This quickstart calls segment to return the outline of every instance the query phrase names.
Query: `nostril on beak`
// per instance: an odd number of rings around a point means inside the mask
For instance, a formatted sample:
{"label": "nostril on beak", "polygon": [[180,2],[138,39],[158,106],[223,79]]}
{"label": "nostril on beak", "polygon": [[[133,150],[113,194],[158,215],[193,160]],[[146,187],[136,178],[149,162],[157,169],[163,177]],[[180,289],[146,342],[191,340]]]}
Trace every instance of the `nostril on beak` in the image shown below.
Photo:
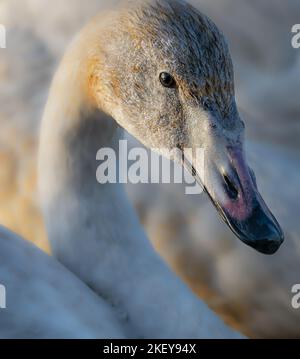
{"label": "nostril on beak", "polygon": [[224,184],[225,189],[227,194],[228,194],[229,198],[233,199],[231,200],[236,200],[238,197],[238,193],[239,195],[238,189],[237,189],[235,184],[230,179],[226,174],[223,174]]}

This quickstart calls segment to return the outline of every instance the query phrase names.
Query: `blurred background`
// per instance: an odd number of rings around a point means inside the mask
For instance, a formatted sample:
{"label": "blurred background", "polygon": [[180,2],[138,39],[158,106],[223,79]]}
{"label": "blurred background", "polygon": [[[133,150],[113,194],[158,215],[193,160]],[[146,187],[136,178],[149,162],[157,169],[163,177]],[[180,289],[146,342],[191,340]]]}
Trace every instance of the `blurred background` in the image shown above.
{"label": "blurred background", "polygon": [[[229,323],[254,338],[287,337],[300,338],[300,311],[291,307],[291,287],[300,281],[300,205],[299,200],[300,168],[300,51],[291,47],[291,27],[300,21],[300,2],[296,0],[190,0],[200,10],[211,17],[227,36],[235,65],[237,101],[242,116],[247,126],[247,152],[249,161],[256,172],[257,180],[263,196],[283,227],[287,240],[277,255],[266,257],[241,244],[221,222],[205,195],[189,196],[184,194],[184,187],[179,185],[127,185],[128,193],[136,207],[150,239],[157,250],[185,282]],[[36,159],[39,124],[47,96],[50,81],[67,44],[84,23],[101,9],[118,2],[110,0],[51,0],[0,0],[0,23],[7,27],[7,49],[0,49],[0,223],[49,252],[49,248],[38,204],[36,188]],[[131,144],[136,145],[135,139],[130,138]]]}

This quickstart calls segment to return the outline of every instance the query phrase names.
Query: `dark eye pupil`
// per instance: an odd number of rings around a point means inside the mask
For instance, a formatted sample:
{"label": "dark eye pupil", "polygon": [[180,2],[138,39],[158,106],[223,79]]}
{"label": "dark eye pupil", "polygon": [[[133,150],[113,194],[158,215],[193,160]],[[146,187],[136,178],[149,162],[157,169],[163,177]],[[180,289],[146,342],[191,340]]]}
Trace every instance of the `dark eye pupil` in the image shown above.
{"label": "dark eye pupil", "polygon": [[163,86],[166,87],[170,88],[175,86],[175,82],[174,78],[170,74],[166,72],[162,72],[160,75],[160,81]]}

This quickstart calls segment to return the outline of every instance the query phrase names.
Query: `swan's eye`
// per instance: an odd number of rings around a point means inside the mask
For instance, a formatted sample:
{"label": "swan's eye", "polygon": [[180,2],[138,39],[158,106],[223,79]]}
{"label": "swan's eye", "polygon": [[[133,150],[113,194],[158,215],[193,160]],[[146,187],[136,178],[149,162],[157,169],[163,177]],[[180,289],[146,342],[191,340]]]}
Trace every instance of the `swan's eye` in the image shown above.
{"label": "swan's eye", "polygon": [[170,88],[175,87],[176,83],[175,80],[172,75],[166,72],[162,72],[159,77],[160,79],[161,84],[165,87]]}

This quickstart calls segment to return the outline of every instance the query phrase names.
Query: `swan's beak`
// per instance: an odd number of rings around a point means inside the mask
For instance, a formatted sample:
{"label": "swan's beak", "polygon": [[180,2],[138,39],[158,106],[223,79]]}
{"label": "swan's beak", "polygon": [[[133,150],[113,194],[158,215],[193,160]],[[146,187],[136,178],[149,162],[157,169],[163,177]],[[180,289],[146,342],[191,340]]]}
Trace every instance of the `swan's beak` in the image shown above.
{"label": "swan's beak", "polygon": [[246,163],[243,152],[240,148],[226,147],[225,155],[220,157],[213,155],[211,160],[209,154],[205,154],[205,159],[204,178],[191,163],[184,157],[185,164],[203,187],[224,221],[239,239],[249,246],[262,253],[270,255],[275,253],[284,241],[284,236],[279,224],[265,203],[258,191],[254,174]]}

